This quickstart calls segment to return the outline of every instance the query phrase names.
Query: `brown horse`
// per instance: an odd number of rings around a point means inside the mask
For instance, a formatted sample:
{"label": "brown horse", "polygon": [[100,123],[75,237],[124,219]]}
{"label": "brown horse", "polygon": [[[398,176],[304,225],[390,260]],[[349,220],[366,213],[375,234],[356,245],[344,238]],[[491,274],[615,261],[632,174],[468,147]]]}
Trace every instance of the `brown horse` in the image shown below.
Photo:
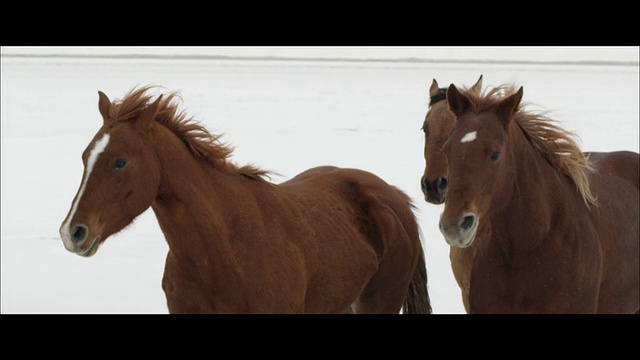
{"label": "brown horse", "polygon": [[[455,123],[455,116],[449,109],[446,99],[446,94],[447,88],[440,88],[436,80],[433,79],[429,92],[430,97],[429,108],[422,127],[425,137],[424,156],[426,164],[424,174],[421,179],[421,187],[427,202],[435,204],[440,204],[444,202],[447,189],[447,166],[446,159],[442,154],[442,147],[449,135]],[[478,93],[482,90],[482,84],[483,76],[481,75],[477,81],[469,90]]]}
{"label": "brown horse", "polygon": [[399,313],[431,313],[425,265],[417,224],[409,198],[401,191],[368,172],[326,166],[311,169],[278,186],[266,181],[267,172],[251,166],[238,167],[228,160],[231,149],[223,145],[203,127],[178,110],[175,93],[160,96],[153,102],[148,87],[131,90],[123,100],[111,102],[105,94],[99,91],[99,109],[104,123],[82,155],[85,169],[80,188],[59,231],[66,249],[81,256],[91,257],[109,236],[124,228],[149,207],[153,209],[169,247],[162,284],[170,313]]}
{"label": "brown horse", "polygon": [[[441,204],[446,197],[447,183],[447,159],[442,153],[442,145],[448,140],[449,135],[455,124],[456,119],[454,114],[450,111],[446,96],[447,88],[439,88],[436,80],[434,79],[430,88],[430,107],[423,124],[423,130],[425,134],[425,148],[424,152],[425,164],[424,175],[421,179],[422,190],[428,203]],[[633,171],[636,167],[629,167],[625,161],[619,161],[625,157],[617,153],[586,152],[585,155],[589,157],[594,168],[599,171],[614,174],[631,183],[638,183],[638,173]],[[462,292],[462,298],[466,311],[469,312],[468,298],[470,268],[472,264],[472,246],[463,248],[450,246],[450,259],[454,276]],[[511,93],[516,90],[508,86],[503,86],[487,90],[492,94],[483,93],[483,96],[499,97],[509,95],[505,92]],[[482,74],[478,80],[469,90],[479,95],[482,91]]]}
{"label": "brown horse", "polygon": [[[573,134],[558,127],[551,119],[524,110],[520,105],[524,89],[504,86],[482,94],[458,89],[452,83],[447,92],[448,103],[457,120],[443,150],[448,162],[449,187],[440,221],[441,231],[451,246],[466,249],[464,264],[455,264],[468,280],[463,293],[466,309],[472,313],[633,313],[639,311],[639,236],[640,154],[626,151],[588,154],[582,153],[573,139]],[[497,91],[507,88],[512,91]]]}
{"label": "brown horse", "polygon": [[[449,109],[446,97],[447,88],[440,88],[437,82],[434,78],[428,92],[430,96],[429,108],[422,126],[425,138],[424,154],[425,162],[425,170],[420,182],[426,201],[433,204],[440,204],[445,201],[447,189],[447,159],[442,153],[442,148],[455,124],[455,116]],[[466,311],[469,312],[467,291],[469,287],[468,271],[466,271],[470,258],[468,249],[451,246],[450,251],[450,259],[454,276],[462,292],[462,298]],[[479,94],[482,89],[483,76],[481,75],[475,84],[468,90]]]}

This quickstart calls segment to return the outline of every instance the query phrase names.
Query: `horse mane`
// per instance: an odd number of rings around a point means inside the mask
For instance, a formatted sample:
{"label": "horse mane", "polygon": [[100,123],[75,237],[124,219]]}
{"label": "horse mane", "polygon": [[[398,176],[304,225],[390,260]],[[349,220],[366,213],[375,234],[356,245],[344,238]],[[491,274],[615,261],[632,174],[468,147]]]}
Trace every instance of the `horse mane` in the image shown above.
{"label": "horse mane", "polygon": [[[269,177],[270,172],[251,165],[239,167],[228,160],[234,148],[224,144],[220,140],[221,135],[213,135],[201,124],[195,121],[192,117],[188,117],[185,111],[179,109],[181,98],[178,92],[164,94],[159,104],[155,121],[163,125],[173,132],[188,148],[192,154],[198,158],[204,159],[218,169],[240,174],[253,179],[263,179]],[[147,91],[157,86],[145,86],[131,89],[122,100],[113,101],[109,110],[110,118],[116,121],[131,121],[136,119],[140,112],[153,103],[152,97]]]}
{"label": "horse mane", "polygon": [[[529,142],[553,168],[567,176],[572,180],[587,206],[591,204],[596,204],[596,198],[590,189],[589,182],[586,171],[595,171],[588,157],[581,150],[574,138],[579,138],[576,133],[561,128],[555,120],[549,118],[542,112],[525,111],[526,103],[521,103],[516,110],[513,120],[523,132]],[[470,100],[472,111],[479,113],[493,108],[506,97],[515,93],[519,89],[511,84],[504,84],[499,86],[486,88],[477,94],[464,87],[461,92]]]}

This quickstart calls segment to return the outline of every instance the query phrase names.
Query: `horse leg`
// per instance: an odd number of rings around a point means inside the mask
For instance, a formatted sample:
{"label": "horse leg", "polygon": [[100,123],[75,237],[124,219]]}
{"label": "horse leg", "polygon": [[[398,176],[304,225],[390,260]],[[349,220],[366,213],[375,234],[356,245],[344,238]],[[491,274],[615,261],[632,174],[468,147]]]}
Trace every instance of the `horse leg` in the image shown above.
{"label": "horse leg", "polygon": [[[356,313],[388,313],[399,314],[406,298],[409,284],[413,277],[414,270],[418,262],[418,255],[422,255],[421,248],[417,248],[397,216],[389,207],[383,205],[376,210],[370,212],[376,223],[378,229],[379,243],[388,248],[393,248],[392,251],[385,252],[379,264],[378,269],[364,288],[359,297],[354,303]],[[392,247],[385,244],[394,244]]]}
{"label": "horse leg", "polygon": [[365,288],[359,297],[350,307],[356,314],[373,314],[380,313],[399,314],[405,299],[409,282],[409,279],[399,282],[404,286],[398,286],[398,282],[394,283],[392,279],[387,277],[385,273],[380,276],[375,276],[372,280]]}

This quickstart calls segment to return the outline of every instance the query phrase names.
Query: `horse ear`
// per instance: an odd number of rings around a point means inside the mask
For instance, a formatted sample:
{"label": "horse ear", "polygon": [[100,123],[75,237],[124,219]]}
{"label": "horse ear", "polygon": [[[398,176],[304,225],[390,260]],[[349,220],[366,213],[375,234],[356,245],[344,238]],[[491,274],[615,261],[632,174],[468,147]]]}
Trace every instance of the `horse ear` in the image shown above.
{"label": "horse ear", "polygon": [[429,92],[430,97],[432,97],[438,95],[439,91],[439,86],[436,80],[434,78],[430,87]]}
{"label": "horse ear", "polygon": [[103,118],[103,121],[106,122],[109,118],[111,106],[111,102],[107,96],[102,92],[98,90],[99,98],[99,110]]}
{"label": "horse ear", "polygon": [[470,108],[471,104],[468,98],[460,93],[458,89],[457,89],[453,83],[448,88],[446,97],[449,105],[450,110],[457,116],[459,116],[463,113]]}
{"label": "horse ear", "polygon": [[517,92],[507,97],[498,104],[496,109],[496,113],[503,121],[506,125],[510,120],[513,114],[517,111],[523,96],[523,87],[521,86]]}
{"label": "horse ear", "polygon": [[477,81],[470,89],[470,91],[471,91],[478,94],[481,92],[483,79],[483,75],[480,75],[479,79]]}
{"label": "horse ear", "polygon": [[144,131],[150,129],[158,112],[160,104],[162,99],[162,94],[153,103],[149,105],[143,110],[141,112],[138,118],[135,123],[139,125]]}

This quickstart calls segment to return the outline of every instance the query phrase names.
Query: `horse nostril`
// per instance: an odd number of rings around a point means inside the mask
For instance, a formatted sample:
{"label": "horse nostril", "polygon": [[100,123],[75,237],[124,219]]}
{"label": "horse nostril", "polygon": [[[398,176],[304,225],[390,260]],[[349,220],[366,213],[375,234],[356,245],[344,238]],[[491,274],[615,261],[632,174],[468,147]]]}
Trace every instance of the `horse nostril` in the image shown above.
{"label": "horse nostril", "polygon": [[475,221],[475,216],[473,215],[467,215],[463,217],[462,220],[459,225],[462,230],[465,231],[466,231],[472,227]]}
{"label": "horse nostril", "polygon": [[446,190],[448,185],[448,181],[447,180],[445,177],[438,177],[436,181],[436,186],[438,190],[440,193],[444,193]]}
{"label": "horse nostril", "polygon": [[420,182],[422,191],[426,193],[427,189],[427,182],[425,177],[423,175]]}
{"label": "horse nostril", "polygon": [[88,228],[84,225],[79,225],[74,228],[72,238],[75,243],[79,243],[85,240],[87,236],[88,232]]}

